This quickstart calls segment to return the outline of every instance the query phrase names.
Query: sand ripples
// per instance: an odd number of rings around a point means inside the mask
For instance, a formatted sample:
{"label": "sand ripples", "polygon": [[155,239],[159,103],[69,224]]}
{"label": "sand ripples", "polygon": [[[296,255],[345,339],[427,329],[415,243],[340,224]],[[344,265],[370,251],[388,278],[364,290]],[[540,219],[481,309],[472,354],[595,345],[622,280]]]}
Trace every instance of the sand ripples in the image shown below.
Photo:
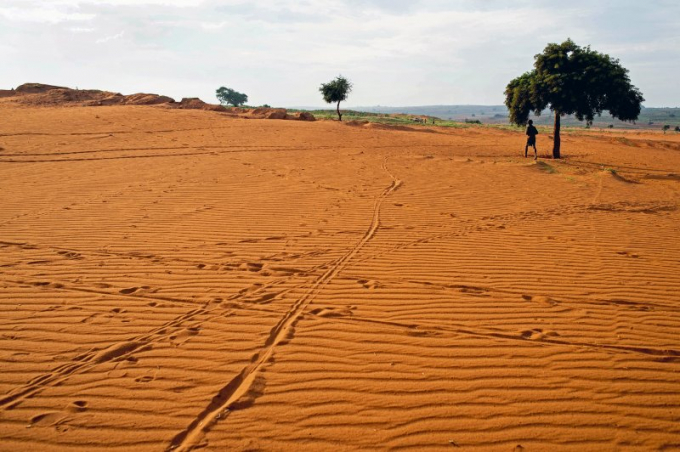
{"label": "sand ripples", "polygon": [[[622,143],[590,138],[564,142],[584,161],[591,159],[584,145],[600,146],[598,157],[629,168],[617,177],[583,162],[528,164],[508,150],[519,138],[506,132],[444,131],[426,134],[309,123],[225,119],[214,113],[126,107],[21,110],[0,133],[0,189],[4,195],[0,223],[0,448],[24,450],[189,450],[203,446],[213,450],[437,449],[488,450],[670,450],[680,444],[678,423],[680,352],[678,181],[647,175],[672,174],[680,165],[667,146],[649,147],[663,167],[654,167]],[[28,124],[46,124],[43,130],[30,130]],[[53,125],[67,115],[69,125]]]}

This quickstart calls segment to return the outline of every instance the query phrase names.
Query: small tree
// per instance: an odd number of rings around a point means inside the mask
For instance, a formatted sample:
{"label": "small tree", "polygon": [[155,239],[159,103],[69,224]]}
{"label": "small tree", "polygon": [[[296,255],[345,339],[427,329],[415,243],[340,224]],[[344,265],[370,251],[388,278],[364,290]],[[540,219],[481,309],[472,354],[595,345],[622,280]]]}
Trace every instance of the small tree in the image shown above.
{"label": "small tree", "polygon": [[322,94],[324,101],[328,103],[337,102],[337,113],[340,121],[342,121],[342,115],[339,108],[340,102],[346,100],[353,87],[352,83],[340,75],[337,78],[326,84],[322,84],[319,90]]}
{"label": "small tree", "polygon": [[662,128],[662,129],[664,133],[665,135],[666,133],[670,128],[670,125],[664,125]]}
{"label": "small tree", "polygon": [[627,70],[620,65],[618,60],[592,50],[588,47],[581,48],[569,39],[561,44],[548,44],[542,53],[535,56],[534,69],[512,80],[507,86],[505,92],[505,103],[510,111],[510,121],[518,125],[525,125],[532,111],[539,116],[544,109],[549,108],[554,114],[554,133],[553,158],[560,158],[560,120],[563,115],[575,115],[578,120],[592,124],[595,114],[600,115],[606,109],[614,117],[624,121],[635,121],[641,112],[641,104],[644,100],[640,91],[630,83]]}
{"label": "small tree", "polygon": [[680,126],[676,126],[674,130],[677,132],[680,132]]}
{"label": "small tree", "polygon": [[224,105],[231,105],[236,107],[240,106],[244,104],[248,101],[248,97],[246,94],[240,93],[230,88],[222,87],[216,90],[216,96],[220,103]]}

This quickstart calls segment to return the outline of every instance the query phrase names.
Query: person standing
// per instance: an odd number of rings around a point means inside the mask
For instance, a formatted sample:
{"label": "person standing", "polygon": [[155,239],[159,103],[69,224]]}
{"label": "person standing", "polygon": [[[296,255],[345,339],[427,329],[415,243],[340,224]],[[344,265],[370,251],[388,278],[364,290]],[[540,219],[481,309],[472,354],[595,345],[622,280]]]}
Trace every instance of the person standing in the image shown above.
{"label": "person standing", "polygon": [[525,158],[527,158],[528,150],[529,146],[533,146],[534,151],[535,155],[534,160],[537,160],[536,136],[539,132],[533,125],[533,120],[528,120],[528,126],[526,130],[526,134],[528,137],[527,142],[525,148]]}

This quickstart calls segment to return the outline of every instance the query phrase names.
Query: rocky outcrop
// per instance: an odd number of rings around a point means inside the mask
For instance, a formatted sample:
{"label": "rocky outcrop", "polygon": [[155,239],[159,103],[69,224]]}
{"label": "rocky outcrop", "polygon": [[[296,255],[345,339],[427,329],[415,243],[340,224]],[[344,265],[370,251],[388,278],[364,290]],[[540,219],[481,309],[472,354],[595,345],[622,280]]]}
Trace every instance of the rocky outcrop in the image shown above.
{"label": "rocky outcrop", "polygon": [[223,112],[227,111],[227,108],[221,105],[209,104],[205,102],[198,98],[184,98],[178,103],[174,107],[182,109],[192,109],[214,111],[219,111]]}
{"label": "rocky outcrop", "polygon": [[69,88],[51,85],[36,83],[26,83],[19,86],[15,90],[17,94],[33,94],[44,93],[51,90],[60,89],[64,90]]}
{"label": "rocky outcrop", "polygon": [[32,106],[101,106],[124,105],[166,105],[171,108],[201,110],[221,112],[226,115],[248,119],[266,119],[315,121],[315,117],[310,112],[302,112],[288,113],[286,109],[263,107],[255,108],[227,107],[220,105],[207,103],[198,98],[183,98],[180,102],[176,102],[170,97],[156,94],[142,93],[127,95],[119,93],[97,90],[82,90],[37,83],[26,83],[13,90],[0,90],[0,97],[15,97],[17,102]]}

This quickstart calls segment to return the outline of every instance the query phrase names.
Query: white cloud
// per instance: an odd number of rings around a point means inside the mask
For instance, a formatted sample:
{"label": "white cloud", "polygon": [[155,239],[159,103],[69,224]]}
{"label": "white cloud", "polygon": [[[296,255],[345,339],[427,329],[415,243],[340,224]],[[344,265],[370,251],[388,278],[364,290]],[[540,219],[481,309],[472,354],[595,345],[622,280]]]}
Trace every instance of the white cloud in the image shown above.
{"label": "white cloud", "polygon": [[122,38],[124,35],[125,31],[122,31],[118,33],[117,34],[98,39],[94,43],[99,44],[105,43]]}
{"label": "white cloud", "polygon": [[70,7],[78,7],[90,5],[97,6],[107,5],[108,6],[151,6],[187,8],[196,8],[201,6],[204,4],[204,0],[67,0],[47,1],[43,0],[38,3],[49,4],[53,4]]}
{"label": "white cloud", "polygon": [[226,26],[228,23],[227,21],[222,21],[220,22],[201,22],[200,24],[201,28],[205,29],[206,30],[217,30],[222,28]]}
{"label": "white cloud", "polygon": [[58,23],[68,21],[88,21],[93,19],[96,15],[94,14],[71,12],[58,9],[48,5],[38,7],[0,7],[0,16],[10,21],[25,22],[48,23]]}
{"label": "white cloud", "polygon": [[[623,64],[630,69],[633,83],[641,88],[652,105],[671,96],[680,104],[680,88],[652,69],[656,63],[671,75],[680,71],[676,50],[680,37],[674,17],[680,15],[680,3],[675,0],[657,0],[664,8],[648,8],[637,0],[573,0],[566,6],[556,7],[544,0],[515,0],[511,7],[505,0],[123,0],[0,0],[0,57],[10,57],[10,49],[20,49],[11,70],[0,71],[0,86],[16,85],[28,79],[125,91],[151,90],[176,97],[197,96],[213,99],[215,87],[225,83],[251,95],[252,101],[274,104],[321,104],[316,87],[341,72],[356,83],[351,102],[355,105],[421,103],[501,103],[505,82],[532,67],[533,57],[549,42],[560,42],[570,36],[580,45],[592,44],[594,49],[622,59]],[[130,43],[123,49],[110,48],[103,54],[100,46],[114,41]],[[102,59],[107,58],[107,73],[100,71]]]}
{"label": "white cloud", "polygon": [[96,30],[95,28],[77,27],[71,27],[67,30],[73,33],[90,33],[95,31]]}

